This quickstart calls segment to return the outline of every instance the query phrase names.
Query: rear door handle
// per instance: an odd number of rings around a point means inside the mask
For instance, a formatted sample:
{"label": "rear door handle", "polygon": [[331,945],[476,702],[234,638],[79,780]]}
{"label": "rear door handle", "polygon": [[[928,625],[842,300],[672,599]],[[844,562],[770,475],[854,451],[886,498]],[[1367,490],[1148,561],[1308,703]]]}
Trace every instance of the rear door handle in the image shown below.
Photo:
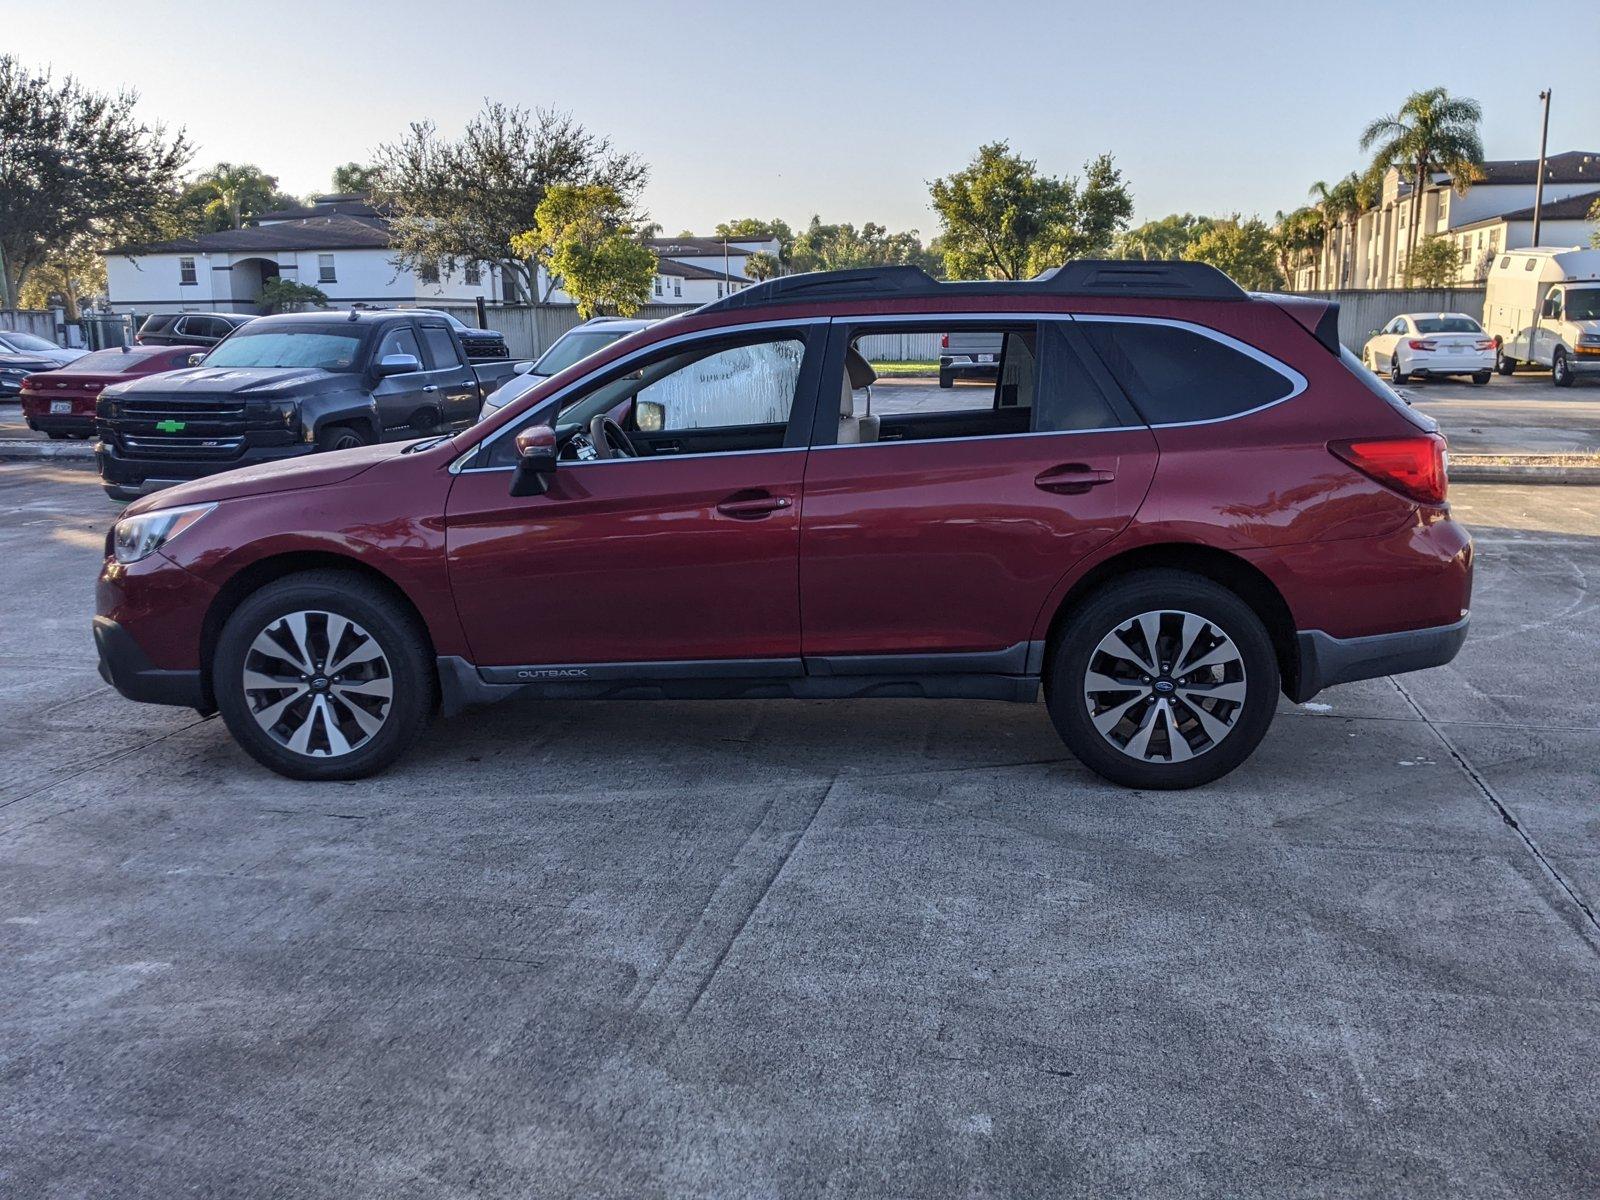
{"label": "rear door handle", "polygon": [[758,519],[790,507],[791,502],[788,498],[768,495],[759,496],[742,496],[730,497],[717,505],[717,511],[724,515],[738,519]]}
{"label": "rear door handle", "polygon": [[1115,471],[1096,469],[1080,462],[1057,466],[1043,471],[1035,479],[1035,485],[1043,490],[1059,494],[1081,494],[1095,487],[1115,481]]}
{"label": "rear door handle", "polygon": [[432,384],[423,386],[422,391],[425,393],[432,393],[440,390],[438,385]]}

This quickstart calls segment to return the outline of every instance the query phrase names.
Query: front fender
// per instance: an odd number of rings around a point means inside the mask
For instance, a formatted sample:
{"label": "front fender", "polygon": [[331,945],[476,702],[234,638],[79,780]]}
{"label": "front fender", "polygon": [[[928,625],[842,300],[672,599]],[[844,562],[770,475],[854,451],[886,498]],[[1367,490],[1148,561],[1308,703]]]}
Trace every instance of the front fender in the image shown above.
{"label": "front fender", "polygon": [[382,426],[376,402],[371,393],[363,392],[341,391],[309,396],[300,403],[300,416],[302,428],[308,441],[314,440],[323,428],[336,424],[347,424],[358,428],[374,442],[381,440]]}

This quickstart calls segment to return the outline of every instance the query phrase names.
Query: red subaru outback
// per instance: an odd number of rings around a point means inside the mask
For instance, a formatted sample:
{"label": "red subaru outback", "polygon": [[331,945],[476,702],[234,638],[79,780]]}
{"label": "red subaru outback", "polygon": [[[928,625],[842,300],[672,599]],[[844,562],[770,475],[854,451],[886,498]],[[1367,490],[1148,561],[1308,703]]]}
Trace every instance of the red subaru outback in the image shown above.
{"label": "red subaru outback", "polygon": [[[94,629],[104,676],[129,698],[220,710],[234,737],[265,766],[299,779],[353,778],[384,768],[417,740],[429,717],[519,693],[559,698],[902,697],[1035,701],[1040,691],[1067,746],[1102,776],[1137,788],[1196,786],[1234,769],[1265,736],[1280,691],[1302,702],[1330,684],[1444,664],[1466,636],[1473,552],[1468,534],[1448,516],[1444,439],[1339,347],[1332,304],[1249,293],[1202,264],[1081,262],[1017,283],[939,283],[912,267],[778,278],[618,341],[458,435],[351,450],[210,477],[135,502],[109,534]],[[941,390],[934,379],[879,378],[874,361],[915,356],[950,331],[991,336],[998,350],[996,377]]]}

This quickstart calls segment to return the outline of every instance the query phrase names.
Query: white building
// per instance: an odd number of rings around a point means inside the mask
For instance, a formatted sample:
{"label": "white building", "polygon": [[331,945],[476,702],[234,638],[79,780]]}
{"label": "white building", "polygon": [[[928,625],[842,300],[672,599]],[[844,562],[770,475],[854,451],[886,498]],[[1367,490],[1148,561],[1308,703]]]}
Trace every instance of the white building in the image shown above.
{"label": "white building", "polygon": [[[1464,285],[1482,282],[1498,251],[1532,246],[1532,213],[1537,181],[1538,160],[1500,160],[1483,163],[1480,175],[1463,195],[1454,191],[1448,173],[1435,174],[1422,196],[1418,244],[1433,234],[1452,238],[1461,255],[1458,282]],[[1295,269],[1294,288],[1393,288],[1405,286],[1405,259],[1409,249],[1413,183],[1392,168],[1384,178],[1381,194],[1374,208],[1331,232],[1320,253]],[[1596,224],[1585,217],[1591,205],[1600,198],[1600,152],[1571,151],[1546,158],[1540,241],[1546,245],[1587,244]]]}
{"label": "white building", "polygon": [[105,253],[110,307],[117,312],[207,311],[256,312],[266,282],[279,277],[318,287],[335,305],[473,304],[480,295],[491,302],[503,293],[498,269],[469,267],[454,274],[431,271],[416,272],[395,262],[386,221],[358,196],[323,197],[309,207],[262,214],[252,226],[159,243],[115,248]]}

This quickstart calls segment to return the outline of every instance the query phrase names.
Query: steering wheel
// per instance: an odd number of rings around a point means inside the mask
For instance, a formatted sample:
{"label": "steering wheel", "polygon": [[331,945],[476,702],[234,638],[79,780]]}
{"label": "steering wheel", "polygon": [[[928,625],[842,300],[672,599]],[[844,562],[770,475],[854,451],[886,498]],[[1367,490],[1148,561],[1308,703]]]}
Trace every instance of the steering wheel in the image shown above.
{"label": "steering wheel", "polygon": [[589,440],[598,459],[609,459],[615,457],[637,457],[637,451],[626,433],[614,419],[603,413],[593,416],[588,429]]}

